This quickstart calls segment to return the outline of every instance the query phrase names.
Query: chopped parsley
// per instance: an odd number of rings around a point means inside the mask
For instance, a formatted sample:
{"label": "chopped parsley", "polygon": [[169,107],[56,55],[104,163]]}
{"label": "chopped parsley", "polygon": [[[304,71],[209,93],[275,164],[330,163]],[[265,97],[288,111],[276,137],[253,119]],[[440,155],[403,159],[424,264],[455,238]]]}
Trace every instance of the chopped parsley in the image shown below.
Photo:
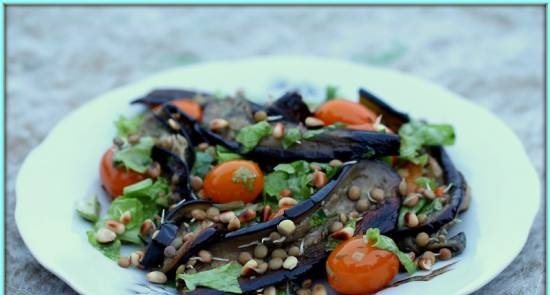
{"label": "chopped parsley", "polygon": [[253,191],[253,189],[254,183],[258,175],[253,171],[245,167],[240,167],[233,173],[232,178],[232,182],[236,183],[240,183],[244,185],[249,191]]}

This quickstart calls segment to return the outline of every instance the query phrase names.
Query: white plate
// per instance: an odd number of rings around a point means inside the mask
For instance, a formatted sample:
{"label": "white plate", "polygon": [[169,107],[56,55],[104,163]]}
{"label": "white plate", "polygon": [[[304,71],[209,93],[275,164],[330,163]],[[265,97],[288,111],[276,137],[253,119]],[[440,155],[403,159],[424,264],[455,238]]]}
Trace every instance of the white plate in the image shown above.
{"label": "white plate", "polygon": [[159,87],[184,87],[231,93],[241,88],[259,100],[276,97],[285,90],[298,87],[307,99],[321,99],[326,85],[336,85],[342,94],[356,100],[358,87],[366,87],[399,109],[409,113],[414,117],[427,119],[432,122],[446,122],[454,125],[457,135],[456,144],[448,149],[457,167],[463,172],[473,191],[472,207],[462,217],[463,222],[456,226],[456,231],[465,231],[468,241],[467,247],[453,270],[428,282],[414,282],[385,290],[380,294],[467,294],[481,287],[505,268],[520,251],[526,240],[539,203],[539,182],[519,140],[506,125],[489,112],[436,85],[398,72],[356,65],[340,61],[315,58],[293,57],[274,57],[198,64],[167,71],[132,85],[116,89],[91,101],[69,115],[55,127],[44,141],[27,156],[16,182],[17,205],[15,214],[17,225],[26,244],[38,261],[82,294],[104,295],[137,294],[134,290],[140,284],[144,284],[144,272],[120,268],[89,245],[85,233],[90,226],[76,215],[74,209],[75,201],[95,193],[101,193],[98,177],[99,160],[115,133],[113,122],[119,115],[134,112],[139,108],[128,104],[131,100]]}

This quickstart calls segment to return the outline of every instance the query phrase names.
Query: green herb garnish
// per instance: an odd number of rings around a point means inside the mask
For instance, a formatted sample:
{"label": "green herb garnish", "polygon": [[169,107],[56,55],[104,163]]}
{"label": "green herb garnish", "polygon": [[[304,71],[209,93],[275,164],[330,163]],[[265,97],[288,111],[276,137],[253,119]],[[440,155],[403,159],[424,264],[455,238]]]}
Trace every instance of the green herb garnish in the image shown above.
{"label": "green herb garnish", "polygon": [[325,101],[328,101],[334,99],[338,97],[338,87],[334,86],[327,86],[326,88],[326,92]]}
{"label": "green herb garnish", "polygon": [[233,173],[232,178],[232,182],[235,183],[240,183],[244,185],[249,191],[253,191],[253,189],[254,183],[258,175],[253,171],[245,167],[240,167]]}
{"label": "green herb garnish", "polygon": [[236,153],[231,152],[230,150],[223,146],[217,144],[216,149],[216,161],[219,163],[226,161],[240,159],[242,159],[242,156]]}
{"label": "green herb garnish", "polygon": [[287,149],[288,148],[299,142],[302,136],[299,128],[295,127],[293,128],[288,128],[285,132],[285,134],[282,140],[282,142],[283,148]]}
{"label": "green herb garnish", "polygon": [[399,250],[399,249],[393,240],[387,236],[381,235],[379,229],[375,228],[369,228],[364,236],[365,242],[370,242],[373,247],[384,250],[388,251],[396,255],[400,262],[405,268],[409,274],[414,274],[416,271],[416,267],[414,263],[410,257],[406,254]]}

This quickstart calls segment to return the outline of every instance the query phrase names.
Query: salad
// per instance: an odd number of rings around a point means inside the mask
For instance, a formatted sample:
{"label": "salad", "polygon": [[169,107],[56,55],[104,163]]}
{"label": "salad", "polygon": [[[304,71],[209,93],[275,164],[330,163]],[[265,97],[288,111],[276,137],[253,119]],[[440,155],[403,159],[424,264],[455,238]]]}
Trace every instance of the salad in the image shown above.
{"label": "salad", "polygon": [[[359,102],[342,99],[335,88],[329,87],[325,101],[317,107],[309,107],[298,92],[292,91],[265,105],[254,103],[242,93],[225,97],[204,92],[175,89],[155,90],[132,102],[144,109],[138,115],[116,119],[117,134],[99,162],[99,173],[103,190],[112,198],[106,213],[100,216],[100,204],[95,196],[77,203],[77,212],[92,224],[86,235],[90,244],[121,267],[143,269],[147,282],[173,287],[183,294],[261,293],[266,294],[370,294],[391,286],[413,280],[426,280],[448,270],[448,266],[436,269],[437,261],[450,259],[460,254],[466,247],[465,233],[449,234],[449,229],[459,221],[458,216],[468,208],[470,201],[469,187],[442,146],[454,144],[454,128],[447,124],[433,124],[414,119],[396,110],[365,89],[359,89]],[[142,248],[126,256],[121,256],[121,247],[136,245]],[[407,278],[396,282],[397,273],[406,273]],[[418,271],[430,271],[420,275],[413,275]]]}

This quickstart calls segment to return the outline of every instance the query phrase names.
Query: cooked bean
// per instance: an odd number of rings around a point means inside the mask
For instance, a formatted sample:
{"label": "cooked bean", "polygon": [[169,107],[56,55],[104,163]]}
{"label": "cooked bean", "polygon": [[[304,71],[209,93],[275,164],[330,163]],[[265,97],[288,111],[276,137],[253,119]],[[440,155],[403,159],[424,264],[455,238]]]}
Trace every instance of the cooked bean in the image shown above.
{"label": "cooked bean", "polygon": [[291,246],[288,250],[288,255],[297,257],[301,255],[301,252],[299,247],[295,246]]}
{"label": "cooked bean", "polygon": [[147,274],[147,280],[150,282],[158,284],[162,284],[166,283],[167,279],[166,275],[162,272],[158,271],[152,271]]}
{"label": "cooked bean", "polygon": [[368,210],[369,206],[369,204],[368,200],[363,198],[363,199],[358,200],[355,205],[355,207],[359,212],[363,212]]}
{"label": "cooked bean", "polygon": [[419,247],[423,248],[427,246],[429,242],[429,236],[428,234],[424,232],[421,232],[417,234],[416,239],[416,243]]}
{"label": "cooked bean", "polygon": [[268,253],[268,249],[265,245],[261,244],[259,245],[257,245],[254,250],[254,256],[257,258],[262,259],[266,257]]}
{"label": "cooked bean", "polygon": [[273,250],[271,254],[271,257],[274,258],[281,258],[283,259],[287,257],[288,256],[286,251],[285,250],[281,248],[276,248],[278,249]]}
{"label": "cooked bean", "polygon": [[238,259],[239,263],[243,265],[247,263],[248,261],[252,259],[252,254],[248,252],[241,252]]}
{"label": "cooked bean", "polygon": [[269,268],[272,270],[277,270],[281,268],[283,264],[283,259],[279,257],[276,257],[269,260]]}
{"label": "cooked bean", "polygon": [[359,186],[353,185],[348,190],[347,194],[348,198],[352,201],[358,201],[361,196],[361,189]]}

